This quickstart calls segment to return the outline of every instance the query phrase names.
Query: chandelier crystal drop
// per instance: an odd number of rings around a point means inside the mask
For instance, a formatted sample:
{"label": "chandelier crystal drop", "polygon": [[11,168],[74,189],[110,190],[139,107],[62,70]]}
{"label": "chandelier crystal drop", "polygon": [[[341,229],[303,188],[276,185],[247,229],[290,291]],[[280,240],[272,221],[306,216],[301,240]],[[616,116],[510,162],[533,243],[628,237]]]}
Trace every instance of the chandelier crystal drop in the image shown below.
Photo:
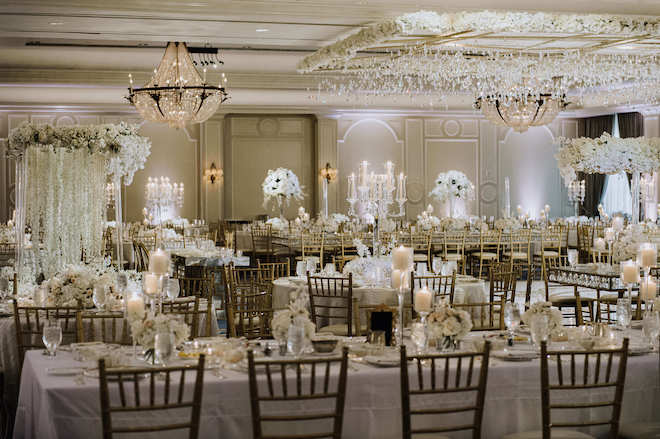
{"label": "chandelier crystal drop", "polygon": [[218,86],[208,85],[205,68],[201,77],[198,72],[184,42],[169,42],[160,63],[149,82],[143,88],[134,88],[132,75],[129,75],[130,86],[128,99],[136,108],[145,120],[164,123],[176,128],[181,128],[190,123],[200,123],[205,121],[216,112],[220,104],[226,101],[229,97],[225,90],[227,80],[223,72],[221,81]]}
{"label": "chandelier crystal drop", "polygon": [[563,98],[557,98],[544,94],[536,98],[524,100],[517,98],[508,101],[492,97],[478,98],[475,104],[475,108],[481,109],[486,118],[497,125],[509,127],[520,133],[527,131],[529,127],[546,125],[550,123],[554,120],[561,110],[565,108],[567,104]]}

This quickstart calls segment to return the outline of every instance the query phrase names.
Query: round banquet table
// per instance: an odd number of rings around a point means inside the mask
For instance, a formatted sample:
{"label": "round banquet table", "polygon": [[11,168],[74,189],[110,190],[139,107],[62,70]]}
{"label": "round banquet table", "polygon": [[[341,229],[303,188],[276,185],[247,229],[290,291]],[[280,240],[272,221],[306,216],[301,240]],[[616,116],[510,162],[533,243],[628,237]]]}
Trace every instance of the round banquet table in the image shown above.
{"label": "round banquet table", "polygon": [[[291,299],[297,297],[301,292],[305,293],[307,289],[307,283],[306,279],[295,277],[285,277],[274,280],[273,297],[273,310],[283,309],[287,307]],[[484,281],[470,277],[461,277],[456,280],[454,299],[454,303],[482,303],[488,301],[488,290]],[[397,306],[398,302],[396,290],[392,288],[359,286],[353,286],[353,296],[357,298],[361,305],[378,305],[382,304],[390,306]],[[410,304],[410,294],[406,294],[404,299],[406,304]]]}

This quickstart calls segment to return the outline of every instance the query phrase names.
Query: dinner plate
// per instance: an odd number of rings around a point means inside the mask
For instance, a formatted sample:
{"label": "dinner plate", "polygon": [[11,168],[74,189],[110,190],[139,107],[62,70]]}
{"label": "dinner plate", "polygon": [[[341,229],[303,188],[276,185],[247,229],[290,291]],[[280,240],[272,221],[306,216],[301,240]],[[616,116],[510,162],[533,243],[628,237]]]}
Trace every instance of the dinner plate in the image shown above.
{"label": "dinner plate", "polygon": [[490,354],[494,357],[506,361],[530,361],[538,357],[540,355],[534,351],[512,350],[503,350],[501,351],[494,351]]}
{"label": "dinner plate", "polygon": [[629,345],[629,355],[634,356],[644,355],[652,352],[652,348],[648,345]]}
{"label": "dinner plate", "polygon": [[380,367],[398,367],[400,363],[400,357],[373,356],[369,355],[364,357],[364,361],[372,365]]}
{"label": "dinner plate", "polygon": [[74,376],[78,375],[83,372],[85,368],[79,367],[53,367],[45,369],[48,374],[54,376]]}

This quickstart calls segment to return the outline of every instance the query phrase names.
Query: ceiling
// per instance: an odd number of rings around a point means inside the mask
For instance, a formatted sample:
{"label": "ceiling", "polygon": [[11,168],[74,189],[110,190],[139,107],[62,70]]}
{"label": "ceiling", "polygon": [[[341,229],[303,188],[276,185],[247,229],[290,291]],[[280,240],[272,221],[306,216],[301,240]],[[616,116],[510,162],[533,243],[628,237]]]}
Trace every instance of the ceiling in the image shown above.
{"label": "ceiling", "polygon": [[[660,15],[660,0],[623,1],[619,0],[541,0],[534,2],[518,0],[463,0],[459,3],[436,0],[287,0],[191,0],[185,1],[163,0],[4,0],[0,5],[0,104],[59,102],[63,104],[123,104],[128,72],[133,73],[137,83],[146,81],[149,73],[159,61],[167,41],[184,41],[194,46],[210,45],[221,48],[232,99],[228,108],[253,106],[286,107],[326,106],[335,108],[344,105],[340,98],[313,100],[314,77],[297,75],[295,68],[299,60],[316,49],[364,25],[388,17],[424,9],[442,12],[472,9],[533,10],[564,12],[587,12],[653,15]],[[374,105],[381,108],[419,108],[416,103],[385,100]],[[457,97],[448,106],[457,108],[468,108],[470,100]]]}

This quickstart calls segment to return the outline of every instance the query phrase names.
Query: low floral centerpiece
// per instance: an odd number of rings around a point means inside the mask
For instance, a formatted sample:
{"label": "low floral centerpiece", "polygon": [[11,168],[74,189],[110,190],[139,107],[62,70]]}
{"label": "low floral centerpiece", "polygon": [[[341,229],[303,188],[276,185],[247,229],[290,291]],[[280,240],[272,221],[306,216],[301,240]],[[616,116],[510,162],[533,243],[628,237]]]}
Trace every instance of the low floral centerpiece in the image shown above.
{"label": "low floral centerpiece", "polygon": [[453,309],[447,302],[442,301],[435,307],[434,311],[429,314],[427,318],[429,337],[436,340],[438,348],[446,350],[454,349],[458,340],[462,339],[465,335],[469,333],[473,326],[471,318],[467,311]]}
{"label": "low floral centerpiece", "polygon": [[174,346],[179,346],[190,337],[190,329],[188,325],[181,317],[173,314],[158,314],[146,313],[143,318],[135,318],[130,321],[131,332],[134,342],[142,347],[145,351],[145,358],[154,358],[154,352],[155,338],[157,333],[171,333],[174,337]]}
{"label": "low floral centerpiece", "polygon": [[64,270],[44,281],[39,288],[46,291],[46,297],[37,298],[37,290],[33,290],[33,299],[35,303],[45,301],[44,305],[53,306],[74,307],[80,305],[87,308],[93,307],[93,288],[100,288],[105,290],[110,294],[106,296],[106,306],[111,309],[121,302],[122,296],[116,285],[117,272],[111,269],[80,264],[67,266]]}
{"label": "low floral centerpiece", "polygon": [[288,336],[289,328],[292,324],[300,324],[304,325],[305,331],[305,339],[310,340],[315,333],[315,325],[311,320],[306,306],[307,302],[306,297],[300,296],[290,303],[286,309],[276,311],[271,322],[271,331],[274,338],[281,345],[286,342]]}
{"label": "low floral centerpiece", "polygon": [[534,317],[540,315],[548,315],[548,328],[550,336],[560,333],[563,327],[562,322],[562,313],[556,308],[552,307],[551,302],[537,302],[532,304],[529,308],[521,317],[522,321],[527,325],[530,326]]}
{"label": "low floral centerpiece", "polygon": [[294,172],[289,169],[283,168],[278,168],[275,170],[268,170],[267,176],[262,184],[262,189],[264,197],[264,207],[268,208],[268,205],[272,200],[276,200],[277,205],[280,210],[280,217],[283,217],[283,208],[284,204],[288,204],[292,198],[301,201],[304,199],[304,194],[298,178]]}
{"label": "low floral centerpiece", "polygon": [[440,227],[442,221],[437,217],[432,215],[433,211],[433,206],[429,205],[426,210],[421,213],[421,214],[417,216],[417,226],[423,230],[427,231],[436,228]]}

